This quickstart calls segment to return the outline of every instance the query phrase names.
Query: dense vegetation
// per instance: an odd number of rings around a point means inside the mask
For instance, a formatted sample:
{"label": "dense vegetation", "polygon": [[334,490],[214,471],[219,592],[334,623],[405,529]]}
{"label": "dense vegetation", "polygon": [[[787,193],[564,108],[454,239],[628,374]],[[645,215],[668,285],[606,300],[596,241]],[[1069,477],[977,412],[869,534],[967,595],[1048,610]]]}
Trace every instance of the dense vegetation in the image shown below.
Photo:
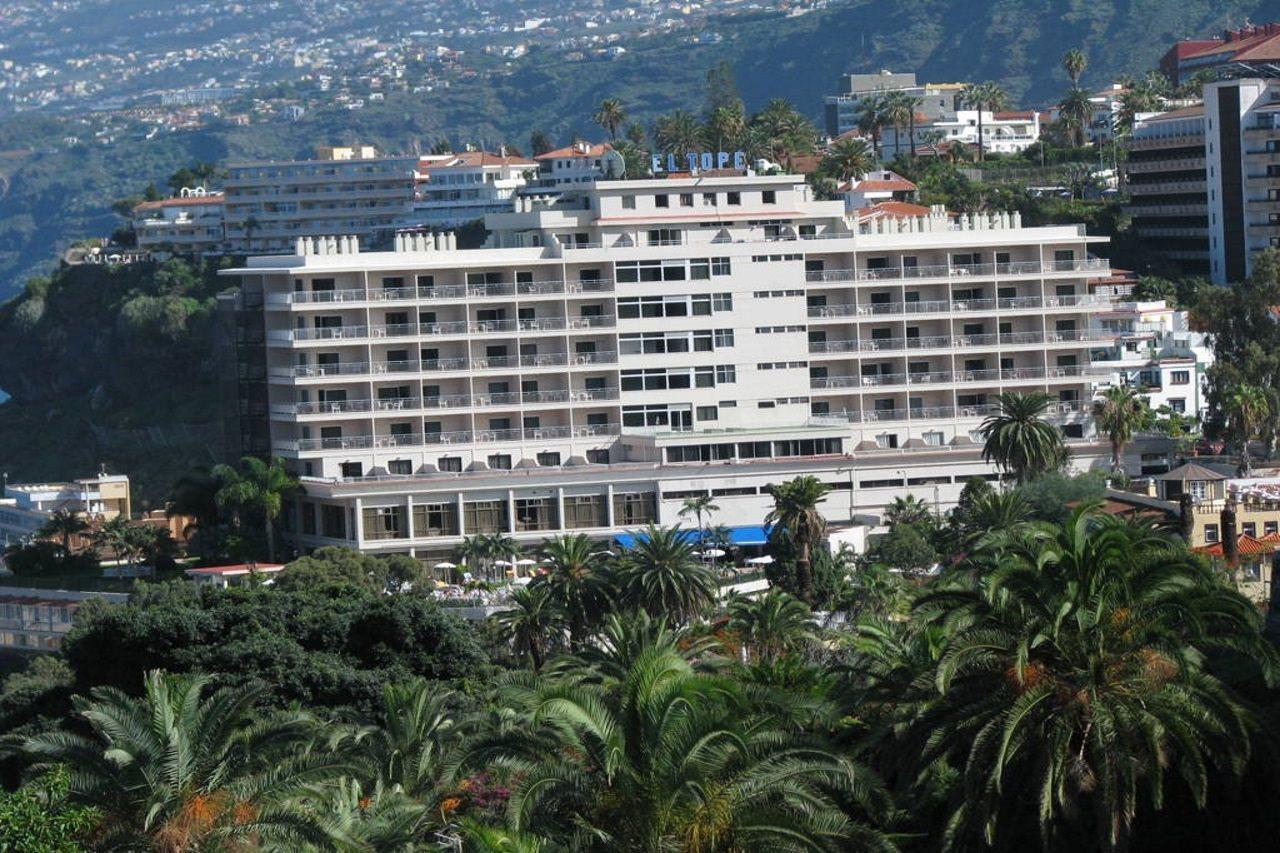
{"label": "dense vegetation", "polygon": [[[1279,658],[1252,606],[1178,539],[1143,520],[1118,520],[1058,498],[1036,503],[1033,489],[1051,480],[1044,455],[1026,486],[999,492],[976,480],[948,518],[907,496],[889,509],[890,531],[910,530],[939,549],[942,570],[898,572],[888,539],[864,560],[826,554],[807,519],[826,496],[801,477],[774,492],[780,586],[756,599],[716,597],[717,582],[687,529],[649,528],[630,549],[611,555],[582,536],[548,540],[541,550],[548,568],[488,623],[461,623],[427,595],[421,577],[408,589],[385,561],[332,549],[289,566],[273,586],[199,592],[179,584],[143,584],[126,606],[84,606],[63,650],[6,679],[0,693],[9,793],[0,797],[0,842],[15,849],[302,850],[433,850],[450,837],[474,851],[1053,850],[1269,849],[1280,804],[1273,749]],[[836,597],[805,588],[802,553],[820,578],[835,561]],[[805,597],[835,617],[817,621]],[[701,506],[698,527],[715,513]]]}
{"label": "dense vegetation", "polygon": [[219,388],[221,374],[214,346],[214,296],[233,283],[218,278],[215,266],[175,262],[111,267],[85,265],[59,267],[49,276],[30,279],[21,297],[0,306],[0,384],[13,398],[0,406],[0,458],[15,481],[86,476],[105,463],[112,471],[129,473],[139,485],[141,503],[156,505],[180,472],[195,464],[210,464],[222,459]]}

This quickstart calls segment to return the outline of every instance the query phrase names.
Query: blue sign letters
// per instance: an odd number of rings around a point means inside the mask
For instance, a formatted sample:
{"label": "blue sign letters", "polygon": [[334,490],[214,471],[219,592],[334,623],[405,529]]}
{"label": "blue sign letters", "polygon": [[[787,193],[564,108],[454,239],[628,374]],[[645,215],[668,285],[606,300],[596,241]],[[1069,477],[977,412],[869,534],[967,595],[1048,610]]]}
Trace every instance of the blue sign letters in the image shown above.
{"label": "blue sign letters", "polygon": [[721,152],[690,152],[685,155],[684,162],[680,162],[676,154],[667,154],[664,160],[662,155],[653,155],[651,165],[653,173],[684,171],[706,171],[729,168],[730,162],[734,170],[745,170],[748,164],[745,151]]}

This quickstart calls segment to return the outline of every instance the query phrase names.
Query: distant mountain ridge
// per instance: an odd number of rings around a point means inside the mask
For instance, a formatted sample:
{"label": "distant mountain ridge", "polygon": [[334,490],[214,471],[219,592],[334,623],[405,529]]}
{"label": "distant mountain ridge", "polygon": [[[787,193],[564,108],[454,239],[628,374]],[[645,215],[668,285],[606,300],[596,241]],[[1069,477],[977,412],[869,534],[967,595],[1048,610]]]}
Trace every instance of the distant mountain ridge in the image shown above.
{"label": "distant mountain ridge", "polygon": [[[631,44],[627,53],[613,60],[568,61],[562,52],[539,49],[513,64],[508,75],[419,95],[396,95],[355,112],[340,108],[313,111],[297,123],[215,127],[119,143],[113,147],[77,146],[0,162],[0,248],[0,299],[16,291],[24,277],[49,266],[72,239],[108,234],[117,221],[108,209],[112,200],[135,192],[195,160],[298,156],[318,144],[360,140],[401,151],[447,136],[454,141],[510,142],[526,148],[530,129],[539,128],[566,142],[573,133],[600,137],[589,116],[603,97],[620,97],[632,118],[644,121],[677,107],[702,109],[705,71],[721,59],[730,61],[748,108],[758,108],[771,97],[786,97],[815,119],[821,116],[821,97],[834,91],[842,71],[915,70],[922,81],[998,80],[1018,104],[1050,104],[1067,86],[1059,61],[1066,48],[1081,46],[1090,61],[1083,80],[1088,87],[1149,70],[1177,37],[1212,34],[1226,26],[1280,16],[1274,0],[913,0],[853,0],[795,18],[775,13],[711,20],[720,41],[700,47],[658,38]],[[60,119],[19,117],[0,125],[0,149],[55,146],[69,132]]]}

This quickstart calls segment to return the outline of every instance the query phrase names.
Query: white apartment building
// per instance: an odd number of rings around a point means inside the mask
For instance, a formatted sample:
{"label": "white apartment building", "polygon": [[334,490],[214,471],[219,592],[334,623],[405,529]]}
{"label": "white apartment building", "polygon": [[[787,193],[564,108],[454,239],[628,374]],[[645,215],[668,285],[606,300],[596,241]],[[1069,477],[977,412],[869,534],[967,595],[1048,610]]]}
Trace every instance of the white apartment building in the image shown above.
{"label": "white apartment building", "polygon": [[339,234],[352,235],[366,243],[383,241],[388,244],[396,226],[408,215],[413,200],[415,156],[379,156],[371,146],[320,148],[312,160],[247,162],[230,164],[224,186],[225,236],[229,252],[243,254],[291,250],[297,238]]}
{"label": "white apartment building", "polygon": [[1098,327],[1116,335],[1114,345],[1091,352],[1091,362],[1099,366],[1111,364],[1116,372],[1111,381],[1137,389],[1154,410],[1167,408],[1170,412],[1200,420],[1206,415],[1205,373],[1214,360],[1213,351],[1204,334],[1190,330],[1187,312],[1173,309],[1162,300],[1142,302],[1118,300],[1095,317]]}
{"label": "white apartment building", "polygon": [[483,218],[487,214],[510,210],[515,194],[528,185],[538,172],[539,164],[533,160],[509,155],[505,152],[465,151],[457,154],[427,156],[420,159],[415,175],[415,191],[411,211],[404,225],[417,228],[451,228]]}
{"label": "white apartment building", "polygon": [[177,197],[139,203],[132,211],[132,223],[139,249],[147,250],[155,256],[179,255],[198,256],[220,253],[223,245],[223,200],[221,192],[208,192],[202,187],[182,189]]}
{"label": "white apartment building", "polygon": [[925,123],[937,120],[954,118],[957,110],[962,104],[963,83],[918,83],[914,72],[896,72],[882,70],[874,73],[846,73],[841,76],[839,93],[824,97],[824,122],[827,136],[835,138],[858,128],[862,110],[860,100],[869,95],[884,95],[904,93],[920,99],[916,110]]}
{"label": "white apartment building", "polygon": [[605,156],[613,147],[606,143],[591,143],[582,141],[538,155],[534,158],[539,165],[538,187],[545,189],[562,189],[595,182],[605,175]]}
{"label": "white apartment building", "polygon": [[1078,466],[1107,465],[1108,449],[1094,437],[1088,413],[1096,382],[1112,371],[1090,363],[1090,351],[1116,339],[1094,321],[1112,297],[1091,293],[1090,282],[1110,272],[1081,226],[1022,227],[1018,214],[848,218],[842,201],[815,201],[801,177],[746,175],[598,182],[554,200],[517,199],[510,212],[488,216],[489,244],[457,252],[449,240],[401,234],[392,252],[362,252],[350,240],[300,241],[292,254],[252,258],[236,275],[253,322],[261,325],[271,445],[301,476],[305,491],[285,517],[299,549],[336,544],[429,557],[447,555],[465,535],[502,530],[528,542],[565,530],[605,537],[653,521],[673,523],[683,498],[708,492],[722,508],[715,519],[758,539],[770,483],[811,472],[839,490],[823,505],[835,522],[878,510],[895,496],[911,491],[949,506],[969,476],[995,476],[981,458],[979,427],[1001,390],[1047,390]]}
{"label": "white apartment building", "polygon": [[[997,113],[983,110],[981,114],[981,134],[985,151],[991,153],[1017,153],[1023,151],[1039,140],[1044,117],[1039,111],[1033,110],[1019,112]],[[964,109],[956,111],[954,117],[941,119],[928,123],[916,124],[915,136],[917,146],[929,144],[949,146],[956,142],[977,147],[979,138],[979,110]],[[911,132],[907,127],[896,129],[892,126],[883,128],[881,142],[882,157],[889,158],[909,152]]]}

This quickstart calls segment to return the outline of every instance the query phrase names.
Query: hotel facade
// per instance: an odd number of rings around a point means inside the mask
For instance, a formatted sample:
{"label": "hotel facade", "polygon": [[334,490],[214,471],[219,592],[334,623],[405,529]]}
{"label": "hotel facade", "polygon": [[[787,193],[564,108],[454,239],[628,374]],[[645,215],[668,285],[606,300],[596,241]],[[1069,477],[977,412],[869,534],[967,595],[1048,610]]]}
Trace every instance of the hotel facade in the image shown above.
{"label": "hotel facade", "polygon": [[1110,274],[1080,226],[1023,227],[1016,214],[847,217],[842,201],[815,201],[799,176],[688,176],[594,183],[545,203],[517,197],[510,212],[487,216],[488,245],[460,252],[448,235],[399,235],[392,252],[361,252],[355,239],[297,240],[294,254],[254,257],[240,270],[239,327],[252,343],[239,375],[258,378],[252,401],[242,398],[244,448],[283,455],[305,489],[284,515],[284,525],[299,551],[334,544],[430,558],[447,556],[466,535],[502,531],[528,543],[562,531],[605,537],[652,522],[673,523],[685,497],[709,493],[721,508],[714,521],[751,531],[769,508],[765,486],[808,472],[833,486],[823,510],[834,523],[877,514],[891,498],[909,492],[945,508],[971,476],[996,477],[981,457],[980,425],[1004,390],[1046,390],[1078,468],[1106,465],[1108,449],[1095,435],[1088,414],[1095,387],[1112,369],[1091,363],[1090,351],[1114,345],[1117,335],[1094,320],[1122,295],[1090,284]]}

